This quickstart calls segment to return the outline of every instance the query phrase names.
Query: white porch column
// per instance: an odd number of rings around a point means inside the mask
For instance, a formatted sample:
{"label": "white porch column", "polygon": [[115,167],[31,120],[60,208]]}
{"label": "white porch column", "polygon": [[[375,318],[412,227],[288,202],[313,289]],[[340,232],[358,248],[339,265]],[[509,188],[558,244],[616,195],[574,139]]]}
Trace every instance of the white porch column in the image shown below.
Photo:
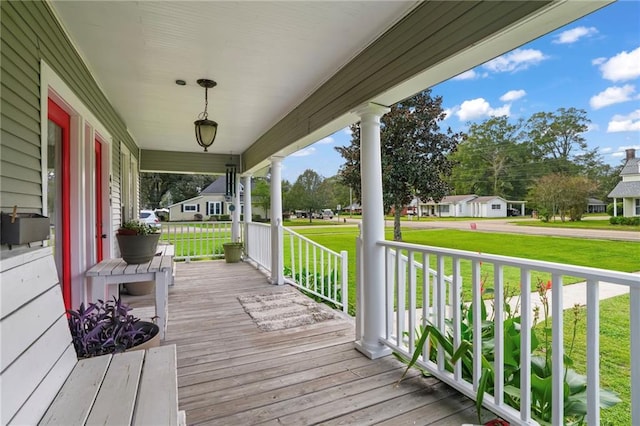
{"label": "white porch column", "polygon": [[244,175],[244,194],[244,214],[243,212],[245,226],[244,233],[244,240],[245,252],[249,253],[248,252],[249,238],[249,224],[252,220],[252,198],[251,194],[252,186],[251,187],[252,175]]}
{"label": "white porch column", "polygon": [[524,218],[525,212],[525,203],[522,203],[521,206],[521,216],[523,216]]}
{"label": "white porch column", "polygon": [[281,167],[282,157],[271,157],[271,183],[270,181],[271,199],[270,213],[271,235],[271,276],[270,280],[272,284],[280,285],[284,284],[283,269],[283,252],[282,229],[282,202],[281,179]]}
{"label": "white porch column", "polygon": [[360,154],[361,166],[361,183],[363,274],[363,292],[362,296],[364,312],[363,331],[362,339],[356,343],[356,349],[372,359],[391,354],[391,350],[379,342],[379,338],[384,335],[385,290],[384,285],[385,270],[384,265],[384,249],[377,245],[378,241],[384,240],[384,217],[380,139],[380,117],[390,110],[386,107],[370,103],[357,111],[361,118],[361,150]]}
{"label": "white porch column", "polygon": [[240,181],[237,175],[236,175],[234,191],[235,193],[233,197],[232,201],[234,208],[232,215],[232,227],[231,231],[232,237],[232,241],[236,242],[240,240]]}
{"label": "white porch column", "polygon": [[617,198],[614,197],[613,200],[613,216],[616,217],[617,215]]}

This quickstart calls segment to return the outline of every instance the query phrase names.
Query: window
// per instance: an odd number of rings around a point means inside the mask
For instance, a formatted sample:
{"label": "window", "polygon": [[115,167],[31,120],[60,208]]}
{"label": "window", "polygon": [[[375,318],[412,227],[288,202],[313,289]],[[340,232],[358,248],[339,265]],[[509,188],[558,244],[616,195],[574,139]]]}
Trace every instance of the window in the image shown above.
{"label": "window", "polygon": [[184,207],[184,212],[194,212],[198,211],[198,206],[193,204],[185,204]]}
{"label": "window", "polygon": [[635,214],[636,216],[640,216],[640,198],[636,199],[635,200]]}
{"label": "window", "polygon": [[492,210],[501,210],[501,204],[492,204],[491,206]]}
{"label": "window", "polygon": [[439,205],[439,209],[440,213],[449,213],[449,205]]}
{"label": "window", "polygon": [[210,215],[219,215],[223,214],[222,211],[222,202],[208,202],[208,210],[207,214]]}

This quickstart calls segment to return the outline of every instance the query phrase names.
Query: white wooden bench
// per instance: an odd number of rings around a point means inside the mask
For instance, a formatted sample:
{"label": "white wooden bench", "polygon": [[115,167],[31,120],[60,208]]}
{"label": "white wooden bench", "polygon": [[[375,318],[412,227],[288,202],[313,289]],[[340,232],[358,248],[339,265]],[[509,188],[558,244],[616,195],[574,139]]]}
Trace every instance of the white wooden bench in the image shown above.
{"label": "white wooden bench", "polygon": [[[118,284],[155,280],[155,301],[157,324],[160,329],[160,338],[164,340],[168,314],[168,285],[172,283],[173,276],[174,250],[173,245],[159,245],[159,255],[154,256],[150,261],[143,264],[128,264],[121,258],[105,259],[89,269],[86,273],[88,279],[86,292],[87,298],[86,303],[98,301],[98,299],[111,300],[112,296],[118,296]],[[108,287],[111,286],[112,292]]]}
{"label": "white wooden bench", "polygon": [[92,424],[127,425],[175,425],[184,423],[184,412],[178,413],[176,362],[176,346],[172,345],[120,354],[77,360],[65,314],[62,296],[51,248],[42,248],[0,259],[0,317],[1,355],[0,362],[1,424],[31,425],[36,424],[75,425]]}

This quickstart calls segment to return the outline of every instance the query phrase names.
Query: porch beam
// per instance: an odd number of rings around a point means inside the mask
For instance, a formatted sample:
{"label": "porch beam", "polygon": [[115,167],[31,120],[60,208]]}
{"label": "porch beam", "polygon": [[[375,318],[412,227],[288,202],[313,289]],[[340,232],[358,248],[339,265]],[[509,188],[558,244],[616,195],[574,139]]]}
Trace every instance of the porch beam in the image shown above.
{"label": "porch beam", "polygon": [[382,314],[385,310],[385,286],[384,279],[385,271],[384,267],[385,263],[384,248],[378,245],[378,241],[384,240],[384,218],[380,140],[380,117],[390,110],[387,107],[369,103],[355,112],[360,116],[361,138],[362,236],[363,266],[363,292],[362,296],[364,308],[363,333],[362,339],[356,343],[356,349],[372,359],[391,354],[391,350],[380,342],[380,338],[385,334],[385,320]]}
{"label": "porch beam", "polygon": [[270,282],[276,285],[280,285],[284,284],[283,267],[283,252],[282,229],[282,201],[281,178],[281,169],[282,157],[271,157],[271,183],[270,181],[271,197],[270,221],[272,234],[271,245],[272,260],[271,269],[271,275]]}
{"label": "porch beam", "polygon": [[171,173],[206,174],[213,174],[224,175],[226,172],[226,164],[242,164],[239,155],[221,154],[198,152],[147,150],[144,149],[140,151],[140,171],[144,172]]}

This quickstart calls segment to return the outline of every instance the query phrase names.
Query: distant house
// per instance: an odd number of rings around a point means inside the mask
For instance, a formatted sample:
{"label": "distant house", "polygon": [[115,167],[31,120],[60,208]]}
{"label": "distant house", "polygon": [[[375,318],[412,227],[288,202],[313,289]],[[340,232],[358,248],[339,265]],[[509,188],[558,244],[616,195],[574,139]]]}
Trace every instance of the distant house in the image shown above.
{"label": "distant house", "polygon": [[431,200],[425,202],[421,202],[419,207],[421,216],[458,217],[504,217],[508,216],[508,212],[509,204],[525,205],[523,201],[508,201],[499,196],[479,196],[472,194],[467,195],[457,195],[447,196],[438,202]]}
{"label": "distant house", "polygon": [[605,213],[606,211],[606,203],[600,200],[593,198],[588,198],[587,209],[587,213]]}
{"label": "distant house", "polygon": [[[206,220],[213,216],[231,215],[230,205],[233,204],[230,198],[226,196],[226,176],[221,176],[200,192],[198,196],[173,204],[168,207],[170,221],[183,221]],[[240,214],[244,215],[244,185],[241,184],[240,195]],[[252,206],[252,213],[260,215],[264,217],[264,212],[261,207]]]}
{"label": "distant house", "polygon": [[622,181],[618,183],[608,196],[614,200],[614,216],[617,216],[616,202],[621,198],[623,203],[624,216],[629,217],[636,216],[640,216],[640,158],[636,158],[636,149],[626,149],[626,162],[620,174]]}

